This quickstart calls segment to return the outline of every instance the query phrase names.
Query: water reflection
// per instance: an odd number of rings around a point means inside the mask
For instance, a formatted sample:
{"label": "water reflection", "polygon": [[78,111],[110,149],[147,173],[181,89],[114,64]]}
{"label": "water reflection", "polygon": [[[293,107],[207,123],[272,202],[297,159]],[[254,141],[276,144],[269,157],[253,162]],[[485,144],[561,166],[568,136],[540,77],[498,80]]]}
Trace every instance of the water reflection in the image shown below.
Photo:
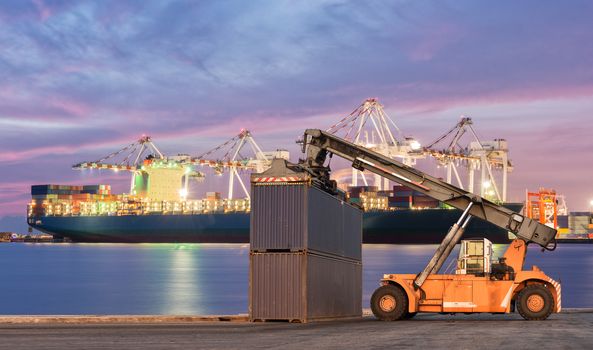
{"label": "water reflection", "polygon": [[[162,313],[179,314],[185,314],[192,313],[203,314],[205,310],[203,310],[196,305],[194,301],[200,299],[202,293],[201,288],[202,283],[199,283],[199,259],[196,258],[194,250],[190,250],[193,246],[184,245],[180,245],[175,247],[171,253],[171,261],[169,267],[169,272],[165,289]],[[190,310],[194,312],[187,312]]]}
{"label": "water reflection", "polygon": [[[246,313],[248,306],[248,281],[249,245],[225,244],[99,244],[0,244],[0,264],[3,268],[3,278],[0,290],[0,314],[227,314]],[[555,252],[542,252],[535,246],[529,248],[525,268],[537,265],[553,278],[561,280],[563,284],[563,307],[593,307],[593,245],[560,245]],[[437,245],[364,245],[363,250],[363,306],[367,306],[371,295],[384,273],[417,273],[422,270],[436,249]],[[496,258],[504,253],[507,245],[494,245]],[[448,267],[458,254],[457,248],[443,266]]]}

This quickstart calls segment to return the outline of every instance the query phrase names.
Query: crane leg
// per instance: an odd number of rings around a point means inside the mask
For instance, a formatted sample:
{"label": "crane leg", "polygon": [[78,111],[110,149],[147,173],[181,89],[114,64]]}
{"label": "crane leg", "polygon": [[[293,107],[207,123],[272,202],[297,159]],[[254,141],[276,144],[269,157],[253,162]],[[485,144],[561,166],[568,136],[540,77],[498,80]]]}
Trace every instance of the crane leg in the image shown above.
{"label": "crane leg", "polygon": [[428,264],[420,274],[414,279],[414,285],[416,289],[420,288],[428,276],[432,273],[436,273],[442,266],[454,247],[459,241],[470,218],[469,211],[473,205],[471,201],[458,220],[449,230],[447,234],[435,252]]}

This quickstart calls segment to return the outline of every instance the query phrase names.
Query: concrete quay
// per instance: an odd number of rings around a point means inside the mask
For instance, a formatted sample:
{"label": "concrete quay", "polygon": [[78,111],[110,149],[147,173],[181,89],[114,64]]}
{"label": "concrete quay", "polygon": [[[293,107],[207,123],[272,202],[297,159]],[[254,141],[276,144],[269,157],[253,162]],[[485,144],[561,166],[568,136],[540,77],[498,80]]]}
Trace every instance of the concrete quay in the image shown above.
{"label": "concrete quay", "polygon": [[380,322],[369,316],[359,320],[318,322],[306,324],[294,324],[278,322],[247,323],[245,315],[227,316],[0,316],[0,349],[66,349],[70,348],[99,349],[115,348],[126,349],[187,349],[192,348],[215,349],[242,349],[249,348],[296,349],[319,348],[337,349],[352,348],[379,348],[488,349],[590,349],[593,345],[593,309],[569,309],[562,313],[552,315],[547,321],[524,321],[518,314],[498,315],[454,315],[420,314],[411,320],[394,322]]}

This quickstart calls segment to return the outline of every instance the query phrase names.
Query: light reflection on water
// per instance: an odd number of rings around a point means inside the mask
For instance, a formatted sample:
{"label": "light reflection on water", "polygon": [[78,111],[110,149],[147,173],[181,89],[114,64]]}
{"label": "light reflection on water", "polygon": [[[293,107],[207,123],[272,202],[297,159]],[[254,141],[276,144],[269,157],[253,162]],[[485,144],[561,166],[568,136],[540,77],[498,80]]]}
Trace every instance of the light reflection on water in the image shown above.
{"label": "light reflection on water", "polygon": [[174,314],[183,314],[188,310],[195,309],[198,314],[205,312],[198,306],[193,303],[201,298],[201,283],[196,283],[195,278],[200,267],[196,255],[187,250],[185,246],[179,246],[172,254],[172,258],[169,267],[169,272],[166,291],[167,296],[164,301],[162,312]]}
{"label": "light reflection on water", "polygon": [[[2,286],[0,290],[0,314],[234,314],[247,312],[249,246],[237,244],[0,244],[0,265],[2,269]],[[525,268],[537,265],[553,278],[563,281],[563,307],[593,307],[593,245],[560,245],[555,252],[541,252],[535,247],[530,248]],[[383,273],[416,273],[421,271],[435,250],[437,245],[363,245],[363,306],[368,305],[369,299]],[[504,253],[506,245],[495,245],[494,252],[498,257]],[[459,253],[457,248],[452,254],[452,259]],[[455,266],[446,262],[443,267]]]}

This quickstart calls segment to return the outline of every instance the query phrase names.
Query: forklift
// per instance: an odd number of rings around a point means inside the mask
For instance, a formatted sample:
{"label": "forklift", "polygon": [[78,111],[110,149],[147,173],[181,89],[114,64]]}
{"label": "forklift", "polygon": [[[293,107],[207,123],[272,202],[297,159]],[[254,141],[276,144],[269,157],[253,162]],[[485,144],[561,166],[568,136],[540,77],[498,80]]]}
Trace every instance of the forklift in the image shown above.
{"label": "forklift", "polygon": [[[352,162],[352,167],[361,171],[367,170],[413,189],[462,211],[460,218],[451,227],[424,270],[417,274],[384,274],[379,287],[373,294],[371,300],[371,309],[376,318],[385,322],[412,318],[418,313],[508,313],[516,311],[526,320],[544,320],[552,313],[561,311],[561,285],[535,266],[528,270],[523,269],[528,244],[533,243],[540,245],[543,250],[554,250],[556,246],[556,230],[495,203],[385,156],[318,129],[307,129],[304,135],[302,147],[306,157],[300,163],[302,167],[312,174],[318,185],[336,193],[337,189],[336,182],[330,179],[330,167],[325,165],[327,159],[335,155]],[[472,216],[477,217],[505,229],[516,236],[502,257],[492,262],[492,243],[486,239],[460,240]],[[461,246],[454,274],[439,274],[443,265],[455,247],[461,240]]]}

